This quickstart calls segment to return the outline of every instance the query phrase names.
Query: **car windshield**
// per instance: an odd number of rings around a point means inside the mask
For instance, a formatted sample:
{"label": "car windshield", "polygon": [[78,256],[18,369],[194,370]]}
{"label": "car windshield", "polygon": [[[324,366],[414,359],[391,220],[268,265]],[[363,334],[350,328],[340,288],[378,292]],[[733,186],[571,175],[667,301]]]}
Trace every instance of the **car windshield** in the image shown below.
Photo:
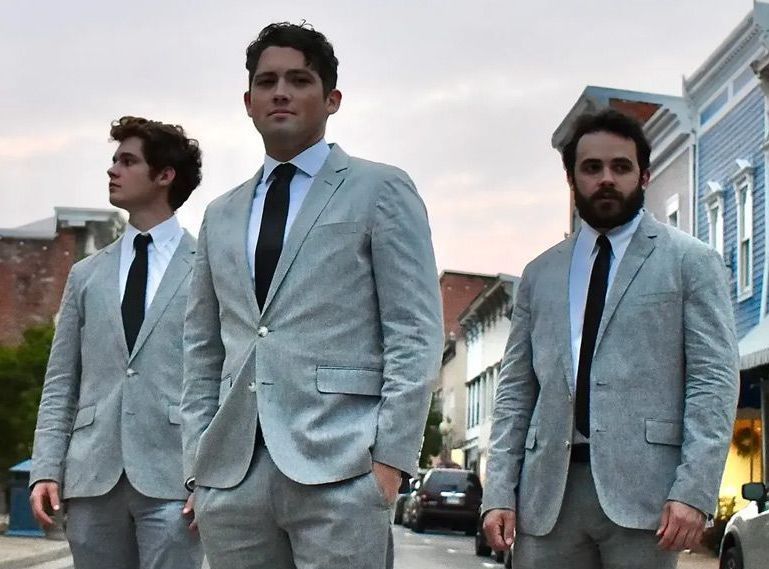
{"label": "car windshield", "polygon": [[424,485],[424,490],[431,493],[450,492],[461,492],[465,493],[480,492],[481,488],[480,482],[476,474],[472,472],[462,471],[433,471],[426,479]]}

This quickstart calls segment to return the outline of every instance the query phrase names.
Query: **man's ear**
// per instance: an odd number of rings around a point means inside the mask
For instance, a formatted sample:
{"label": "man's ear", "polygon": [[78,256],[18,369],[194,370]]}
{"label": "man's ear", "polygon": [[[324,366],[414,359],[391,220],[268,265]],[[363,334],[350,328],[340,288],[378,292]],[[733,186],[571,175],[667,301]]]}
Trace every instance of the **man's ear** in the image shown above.
{"label": "man's ear", "polygon": [[650,177],[650,171],[651,170],[647,169],[641,174],[640,182],[640,186],[645,190],[649,183]]}
{"label": "man's ear", "polygon": [[566,179],[570,189],[573,193],[575,190],[575,185],[573,177],[570,173],[566,172]]}
{"label": "man's ear", "polygon": [[171,167],[167,167],[162,170],[159,173],[155,178],[155,181],[160,185],[164,187],[170,187],[175,178],[176,174],[175,169]]}
{"label": "man's ear", "polygon": [[342,97],[342,93],[337,89],[332,89],[329,93],[326,98],[326,109],[329,115],[336,113],[338,111],[341,104]]}
{"label": "man's ear", "polygon": [[251,109],[250,90],[244,92],[243,96],[243,100],[246,110],[248,117],[252,117]]}

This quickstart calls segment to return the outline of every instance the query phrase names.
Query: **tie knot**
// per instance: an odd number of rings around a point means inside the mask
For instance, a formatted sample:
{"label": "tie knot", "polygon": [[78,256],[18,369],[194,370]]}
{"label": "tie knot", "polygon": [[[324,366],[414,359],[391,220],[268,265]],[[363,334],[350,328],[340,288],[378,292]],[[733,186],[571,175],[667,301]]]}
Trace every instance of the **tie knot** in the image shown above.
{"label": "tie knot", "polygon": [[600,234],[597,239],[597,243],[600,250],[605,251],[611,251],[612,249],[610,241],[605,234]]}
{"label": "tie knot", "polygon": [[275,181],[290,182],[292,179],[298,167],[290,163],[282,163],[275,168],[273,172],[273,176]]}
{"label": "tie knot", "polygon": [[153,240],[151,234],[138,234],[134,239],[134,247],[137,252],[147,252],[148,246]]}

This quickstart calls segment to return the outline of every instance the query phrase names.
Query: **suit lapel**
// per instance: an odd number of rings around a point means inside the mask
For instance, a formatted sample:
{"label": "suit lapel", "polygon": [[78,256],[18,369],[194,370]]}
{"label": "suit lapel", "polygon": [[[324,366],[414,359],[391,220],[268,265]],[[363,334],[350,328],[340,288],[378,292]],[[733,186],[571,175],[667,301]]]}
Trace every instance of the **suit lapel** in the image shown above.
{"label": "suit lapel", "polygon": [[[226,223],[231,220],[229,227],[224,229],[228,243],[228,248],[234,252],[237,270],[237,277],[241,283],[241,290],[246,291],[247,302],[250,308],[250,312],[258,319],[260,313],[254,290],[254,283],[251,275],[250,262],[247,249],[249,225],[253,201],[257,185],[261,179],[263,172],[263,167],[258,170],[254,177],[242,184],[238,190],[234,192],[228,213],[228,219],[222,220]],[[230,226],[234,230],[229,230]]]}
{"label": "suit lapel", "polygon": [[607,298],[596,340],[596,350],[597,350],[606,329],[619,303],[645,261],[654,249],[657,233],[656,222],[651,218],[649,213],[645,213],[636,231],[631,240],[619,266]]}
{"label": "suit lapel", "polygon": [[578,230],[556,248],[557,256],[554,260],[554,285],[551,290],[557,294],[552,300],[554,319],[553,326],[556,341],[555,345],[567,347],[562,351],[561,362],[564,373],[564,378],[568,386],[573,375],[573,367],[571,347],[571,327],[569,295],[571,259],[579,230]]}
{"label": "suit lapel", "polygon": [[103,259],[97,272],[101,299],[105,309],[105,314],[109,321],[109,328],[114,337],[115,342],[124,359],[129,357],[122,317],[120,288],[119,281],[121,253],[121,245],[124,237],[122,237],[103,249]]}
{"label": "suit lapel", "polygon": [[132,352],[129,358],[129,363],[133,360],[147,339],[179,287],[191,270],[195,251],[194,239],[185,231],[183,236],[166,269],[140,329]]}
{"label": "suit lapel", "polygon": [[302,243],[332,196],[344,180],[344,173],[348,165],[349,157],[338,145],[333,145],[326,161],[314,180],[291,227],[275,271],[264,305],[265,312],[271,302],[297,254]]}

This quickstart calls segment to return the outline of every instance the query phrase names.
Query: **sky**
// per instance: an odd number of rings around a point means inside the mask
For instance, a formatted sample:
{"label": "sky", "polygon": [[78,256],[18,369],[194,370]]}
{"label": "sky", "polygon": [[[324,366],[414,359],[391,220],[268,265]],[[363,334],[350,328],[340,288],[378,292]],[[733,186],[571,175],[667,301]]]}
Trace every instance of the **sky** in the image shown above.
{"label": "sky", "polygon": [[343,94],[341,110],[329,119],[326,140],[337,143],[349,154],[400,166],[412,176],[427,206],[439,270],[519,274],[528,261],[562,239],[568,228],[569,192],[557,152],[551,148],[550,137],[587,85],[680,95],[682,78],[692,74],[750,11],[754,0],[329,0],[255,1],[133,0],[126,2],[0,0],[0,227],[13,227],[53,215],[54,206],[109,208],[106,171],[116,144],[109,141],[109,123],[126,113],[183,125],[203,149],[203,182],[178,213],[181,223],[196,235],[207,203],[253,175],[263,162],[264,146],[241,104],[246,85],[245,48],[265,25],[274,21],[309,22],[330,39],[340,62],[338,85]]}

